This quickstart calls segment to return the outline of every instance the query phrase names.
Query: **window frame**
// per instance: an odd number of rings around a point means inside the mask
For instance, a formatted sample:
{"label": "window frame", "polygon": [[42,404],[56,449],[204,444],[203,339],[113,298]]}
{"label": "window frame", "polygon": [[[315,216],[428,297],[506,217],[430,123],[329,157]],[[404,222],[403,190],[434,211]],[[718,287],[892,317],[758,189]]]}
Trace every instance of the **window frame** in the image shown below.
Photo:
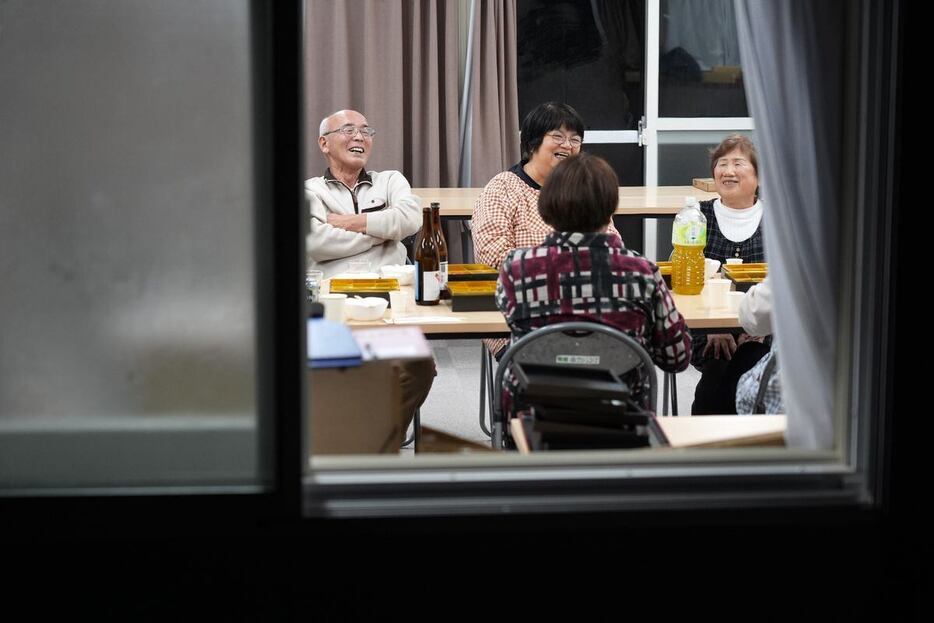
{"label": "window frame", "polygon": [[305,388],[303,367],[306,363],[303,290],[305,214],[300,210],[273,210],[272,206],[303,206],[302,51],[303,3],[249,0],[249,31],[253,140],[255,159],[254,206],[256,271],[256,358],[257,460],[262,470],[272,474],[272,481],[249,486],[206,487],[197,485],[164,487],[126,487],[13,490],[0,495],[0,519],[8,534],[53,534],[61,538],[107,536],[179,535],[208,532],[217,534],[257,527],[257,522],[296,521],[301,513],[303,446],[296,441],[302,439]]}
{"label": "window frame", "polygon": [[[895,293],[893,230],[897,208],[894,180],[897,151],[897,119],[889,113],[897,104],[898,8],[863,2],[852,13],[846,40],[850,48],[843,136],[853,136],[842,150],[841,205],[858,205],[858,219],[843,221],[841,266],[854,265],[862,269],[841,274],[840,339],[835,426],[837,445],[829,452],[733,449],[675,452],[663,459],[610,453],[561,453],[561,457],[472,457],[468,460],[421,456],[416,465],[393,458],[316,457],[305,480],[304,513],[312,517],[381,517],[619,512],[636,513],[642,511],[670,513],[716,509],[764,509],[808,512],[815,509],[879,510],[886,498],[885,479],[892,414],[894,318],[890,305]],[[872,277],[858,283],[856,273]],[[869,262],[866,257],[880,257],[882,261]],[[872,336],[853,341],[851,336]]]}
{"label": "window frame", "polygon": [[38,534],[86,538],[96,535],[238,534],[261,526],[292,525],[302,519],[319,528],[322,517],[429,517],[467,515],[622,513],[634,524],[662,516],[679,520],[707,509],[729,516],[738,508],[792,512],[884,510],[889,490],[893,447],[895,339],[895,252],[900,148],[899,121],[901,78],[899,3],[861,3],[853,28],[868,44],[849,56],[861,78],[845,117],[857,129],[844,171],[842,201],[853,200],[861,209],[846,238],[858,242],[844,248],[844,258],[881,257],[876,263],[858,259],[872,278],[858,284],[853,277],[841,291],[846,303],[871,295],[873,304],[841,319],[841,336],[872,335],[840,353],[841,392],[845,397],[837,418],[851,417],[848,442],[835,452],[813,454],[784,450],[756,450],[757,465],[743,465],[750,453],[742,450],[719,450],[607,465],[601,453],[550,457],[548,467],[537,457],[491,457],[469,464],[444,457],[421,457],[417,465],[395,459],[392,467],[379,457],[335,463],[303,479],[305,459],[305,339],[301,282],[305,217],[303,210],[270,208],[303,205],[302,3],[251,1],[251,34],[254,65],[255,127],[264,129],[255,138],[256,151],[271,157],[256,159],[259,334],[259,389],[261,422],[275,421],[261,433],[271,437],[275,455],[261,458],[274,464],[274,487],[264,493],[148,495],[146,491],[115,490],[88,496],[63,497],[59,491],[36,497],[0,497],[0,521],[10,535]]}

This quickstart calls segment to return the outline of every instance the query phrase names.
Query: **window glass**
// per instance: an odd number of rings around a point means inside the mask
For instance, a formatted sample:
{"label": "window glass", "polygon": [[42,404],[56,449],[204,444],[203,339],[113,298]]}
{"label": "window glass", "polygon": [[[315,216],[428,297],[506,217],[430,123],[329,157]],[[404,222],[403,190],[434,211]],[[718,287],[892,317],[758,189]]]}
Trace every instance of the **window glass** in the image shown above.
{"label": "window glass", "polygon": [[[567,0],[556,2],[541,0],[518,0],[517,12],[519,120],[540,103],[553,100],[567,102],[580,113],[588,129],[635,130],[644,110],[644,1],[607,1]],[[599,91],[601,97],[592,96]]]}
{"label": "window glass", "polygon": [[732,0],[660,0],[659,117],[749,117],[744,91],[735,18]]}
{"label": "window glass", "polygon": [[195,7],[186,2],[152,3],[5,3],[0,6],[0,23],[13,24],[0,39],[0,83],[13,86],[0,99],[0,249],[0,272],[6,294],[0,298],[0,320],[5,328],[0,345],[0,489],[131,485],[243,485],[261,481],[257,448],[253,188],[249,3],[215,0]]}

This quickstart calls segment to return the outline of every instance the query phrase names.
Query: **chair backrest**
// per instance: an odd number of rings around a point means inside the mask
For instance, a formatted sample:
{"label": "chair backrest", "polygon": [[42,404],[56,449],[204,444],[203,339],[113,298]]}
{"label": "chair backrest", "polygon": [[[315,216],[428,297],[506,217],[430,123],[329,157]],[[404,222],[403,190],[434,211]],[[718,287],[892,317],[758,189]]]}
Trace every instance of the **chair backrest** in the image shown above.
{"label": "chair backrest", "polygon": [[417,236],[417,231],[416,234],[413,234],[402,239],[401,242],[406,250],[406,264],[414,264],[415,244]]}
{"label": "chair backrest", "polygon": [[621,377],[638,367],[644,387],[644,407],[655,413],[657,381],[654,364],[645,349],[632,337],[612,327],[592,322],[570,322],[551,325],[534,330],[509,347],[500,360],[493,386],[494,398],[494,424],[503,424],[501,396],[504,375],[512,362],[577,366],[609,369]]}

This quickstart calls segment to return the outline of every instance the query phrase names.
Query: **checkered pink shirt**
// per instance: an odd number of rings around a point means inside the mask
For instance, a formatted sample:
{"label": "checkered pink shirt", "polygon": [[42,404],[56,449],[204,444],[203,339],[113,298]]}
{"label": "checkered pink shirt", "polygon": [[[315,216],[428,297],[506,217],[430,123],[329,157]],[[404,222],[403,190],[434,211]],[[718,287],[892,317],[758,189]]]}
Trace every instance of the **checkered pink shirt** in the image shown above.
{"label": "checkered pink shirt", "polygon": [[[537,206],[540,190],[518,176],[515,171],[517,167],[498,174],[487,184],[476,201],[472,219],[472,227],[476,261],[489,265],[498,270],[506,256],[512,249],[539,246],[553,229],[541,219]],[[611,223],[607,233],[620,235]]]}

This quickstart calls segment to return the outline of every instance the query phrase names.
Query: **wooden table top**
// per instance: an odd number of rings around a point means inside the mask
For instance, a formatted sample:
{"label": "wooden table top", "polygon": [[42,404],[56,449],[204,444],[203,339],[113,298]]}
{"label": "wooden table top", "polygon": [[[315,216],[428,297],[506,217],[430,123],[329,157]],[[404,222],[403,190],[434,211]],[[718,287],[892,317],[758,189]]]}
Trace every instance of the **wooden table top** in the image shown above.
{"label": "wooden table top", "polygon": [[[660,186],[656,187],[620,187],[619,203],[615,214],[639,216],[656,216],[675,215],[684,205],[684,197],[689,195],[695,197],[700,201],[717,197],[716,193],[704,191],[693,186]],[[427,206],[434,201],[440,203],[440,216],[468,218],[472,215],[476,200],[483,188],[413,188],[412,192],[420,198],[422,206]]]}
{"label": "wooden table top", "polygon": [[[657,417],[656,422],[667,438],[669,448],[707,448],[784,446],[787,421],[786,415],[749,415],[743,416],[727,415],[722,416],[668,417]],[[514,418],[508,423],[519,453],[528,454],[532,452],[520,418]]]}
{"label": "wooden table top", "polygon": [[[453,312],[451,308],[451,301],[447,300],[433,306],[418,306],[413,304],[404,316],[394,321],[390,309],[386,310],[383,320],[369,321],[347,321],[347,326],[384,326],[388,324],[413,325],[419,326],[427,337],[454,334],[474,334],[478,337],[494,337],[508,334],[509,330],[504,318],[499,311]],[[698,329],[734,328],[740,326],[737,313],[725,307],[717,308],[709,308],[702,295],[685,296],[672,293],[677,308],[684,317],[689,327]],[[404,291],[413,292],[412,286],[400,286]]]}

